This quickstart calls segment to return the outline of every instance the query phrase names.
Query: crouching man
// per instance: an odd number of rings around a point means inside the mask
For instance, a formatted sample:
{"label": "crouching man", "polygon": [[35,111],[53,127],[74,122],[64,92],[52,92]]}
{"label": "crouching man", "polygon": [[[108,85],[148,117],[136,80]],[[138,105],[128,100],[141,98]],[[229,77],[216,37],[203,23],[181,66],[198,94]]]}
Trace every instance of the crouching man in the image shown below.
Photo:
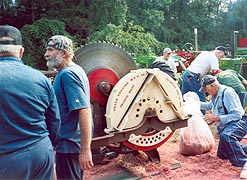
{"label": "crouching man", "polygon": [[211,113],[206,113],[203,119],[209,123],[216,123],[218,133],[220,138],[217,152],[217,156],[222,159],[228,159],[232,165],[238,167],[242,167],[242,170],[240,174],[240,178],[247,178],[247,156],[245,152],[240,143],[240,142],[244,137],[247,133],[247,115],[244,114],[244,110],[242,106],[238,96],[234,90],[230,87],[222,85],[217,81],[215,77],[210,75],[206,75],[201,81],[201,87],[200,91],[208,93],[210,96],[210,102],[201,102],[201,109],[206,110],[211,110]]}

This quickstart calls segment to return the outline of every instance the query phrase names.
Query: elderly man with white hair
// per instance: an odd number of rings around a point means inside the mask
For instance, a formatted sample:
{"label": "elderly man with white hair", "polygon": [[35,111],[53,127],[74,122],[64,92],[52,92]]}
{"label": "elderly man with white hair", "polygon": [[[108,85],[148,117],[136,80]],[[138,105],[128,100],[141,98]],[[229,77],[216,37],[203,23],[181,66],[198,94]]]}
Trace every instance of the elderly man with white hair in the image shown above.
{"label": "elderly man with white hair", "polygon": [[239,98],[237,94],[233,88],[220,84],[215,77],[210,75],[206,75],[201,81],[201,87],[200,91],[208,93],[210,96],[210,102],[201,102],[201,109],[212,111],[204,115],[204,120],[210,123],[216,123],[217,128],[218,132],[220,138],[217,152],[217,156],[222,159],[228,159],[232,165],[238,167],[242,167],[242,170],[240,174],[240,178],[247,178],[247,155],[240,143],[240,142],[244,137],[247,133],[247,115],[245,114]]}
{"label": "elderly man with white hair", "polygon": [[0,28],[0,90],[1,94],[0,99],[0,154],[0,179],[20,179],[24,180],[41,179],[52,180],[54,172],[54,153],[53,151],[57,144],[61,124],[59,110],[55,93],[48,78],[45,77],[43,73],[28,66],[23,63],[22,59],[24,48],[22,45],[22,36],[19,30],[13,26],[3,25]]}

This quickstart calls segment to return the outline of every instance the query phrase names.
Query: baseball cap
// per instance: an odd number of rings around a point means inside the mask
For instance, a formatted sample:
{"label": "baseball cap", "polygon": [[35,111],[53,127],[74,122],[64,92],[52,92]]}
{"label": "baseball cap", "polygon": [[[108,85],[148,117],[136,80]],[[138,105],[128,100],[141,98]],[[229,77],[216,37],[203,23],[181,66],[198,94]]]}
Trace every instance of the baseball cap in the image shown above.
{"label": "baseball cap", "polygon": [[227,55],[226,48],[223,46],[218,46],[214,49],[216,50],[223,51],[225,55]]}
{"label": "baseball cap", "polygon": [[19,30],[16,28],[12,26],[6,25],[1,25],[0,28],[0,45],[22,45],[22,36]]}
{"label": "baseball cap", "polygon": [[[66,50],[70,52],[73,52],[73,44],[72,40],[67,37],[66,37],[62,35],[55,35],[48,39],[47,43],[46,42],[46,47],[51,47],[61,50]],[[53,43],[55,44],[48,44],[51,41],[55,42]]]}
{"label": "baseball cap", "polygon": [[214,76],[210,75],[206,75],[201,81],[201,88],[199,90],[200,92],[204,92],[207,85],[209,85],[215,82],[216,80]]}
{"label": "baseball cap", "polygon": [[165,48],[163,51],[163,53],[171,53],[173,51],[169,48]]}

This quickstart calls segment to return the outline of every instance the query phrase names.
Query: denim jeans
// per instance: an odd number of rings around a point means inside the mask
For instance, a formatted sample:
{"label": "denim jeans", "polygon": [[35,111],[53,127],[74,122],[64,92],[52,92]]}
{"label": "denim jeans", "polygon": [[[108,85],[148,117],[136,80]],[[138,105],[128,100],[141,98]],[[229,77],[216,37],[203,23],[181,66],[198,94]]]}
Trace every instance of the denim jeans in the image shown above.
{"label": "denim jeans", "polygon": [[51,180],[53,179],[54,171],[54,156],[53,147],[48,137],[47,137],[34,144],[12,153],[4,154],[0,156],[0,179],[11,179],[30,180]]}
{"label": "denim jeans", "polygon": [[57,179],[60,180],[70,179],[77,180],[82,180],[83,178],[83,171],[80,167],[79,160],[79,153],[60,153],[56,152],[56,158],[55,156],[56,162],[56,167]]}
{"label": "denim jeans", "polygon": [[239,93],[237,92],[238,95],[243,108],[244,110],[246,106],[246,100],[247,94],[245,93]]}
{"label": "denim jeans", "polygon": [[[195,92],[199,97],[201,102],[205,102],[206,100],[206,96],[204,92],[200,92],[199,89],[201,88],[200,79],[200,75],[187,70],[183,72],[182,77],[182,84],[181,89],[182,95],[183,95],[188,92],[191,91]],[[205,114],[205,110],[201,110],[202,113]]]}
{"label": "denim jeans", "polygon": [[220,134],[220,139],[218,147],[217,156],[222,159],[229,159],[232,165],[238,167],[243,167],[244,165],[247,161],[247,156],[242,147],[240,144],[240,142],[244,137],[247,133],[247,115],[244,115],[242,119],[238,121],[234,122],[232,122],[228,125],[225,128]]}

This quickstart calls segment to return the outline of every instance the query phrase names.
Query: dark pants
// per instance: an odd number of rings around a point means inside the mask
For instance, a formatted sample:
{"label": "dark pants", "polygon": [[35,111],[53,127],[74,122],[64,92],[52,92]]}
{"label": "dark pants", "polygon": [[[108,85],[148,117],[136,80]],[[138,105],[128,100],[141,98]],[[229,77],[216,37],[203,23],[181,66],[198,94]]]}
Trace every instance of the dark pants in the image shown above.
{"label": "dark pants", "polygon": [[[181,90],[182,94],[183,95],[188,92],[191,91],[195,92],[199,97],[201,102],[205,102],[206,100],[206,96],[204,92],[200,92],[199,89],[201,88],[200,79],[200,75],[187,70],[185,71],[184,71],[181,78],[182,80]],[[202,113],[205,114],[205,110],[201,110]]]}
{"label": "dark pants", "polygon": [[79,154],[75,153],[56,153],[56,169],[57,179],[60,180],[82,180],[83,176],[83,172],[80,167],[79,160]]}
{"label": "dark pants", "polygon": [[54,155],[53,148],[49,139],[50,138],[46,138],[34,144],[17,151],[8,154],[0,155],[0,179],[8,179],[35,180],[51,180],[53,179],[54,171]]}
{"label": "dark pants", "polygon": [[233,166],[239,167],[243,167],[244,165],[247,161],[247,156],[244,150],[240,144],[240,142],[244,137],[247,133],[247,117],[245,114],[241,120],[237,122],[233,122],[226,126],[224,130],[220,133],[220,139],[218,147],[217,156],[222,159],[229,159]]}

